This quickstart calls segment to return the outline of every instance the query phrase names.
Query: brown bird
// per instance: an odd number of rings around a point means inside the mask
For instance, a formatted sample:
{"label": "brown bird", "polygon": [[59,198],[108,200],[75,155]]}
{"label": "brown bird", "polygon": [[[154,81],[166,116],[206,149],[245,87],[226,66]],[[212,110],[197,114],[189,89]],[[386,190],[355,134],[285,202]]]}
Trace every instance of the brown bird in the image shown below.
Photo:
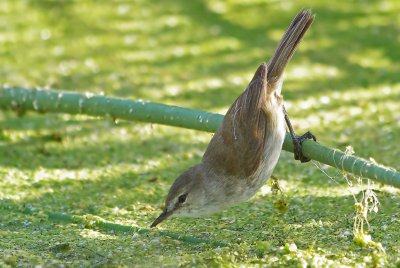
{"label": "brown bird", "polygon": [[316,138],[309,132],[300,137],[295,135],[283,105],[281,90],[283,79],[283,72],[303,36],[315,19],[310,10],[302,10],[294,19],[285,33],[269,63],[260,65],[249,85],[230,107],[221,125],[211,140],[200,164],[191,167],[177,178],[171,187],[165,202],[165,208],[159,217],[151,224],[152,228],[170,216],[196,217],[202,215],[215,213],[247,200],[253,196],[271,175],[280,155],[286,131],[285,120],[292,135],[295,151],[295,158],[303,162],[310,161],[301,153],[301,142],[307,138]]}

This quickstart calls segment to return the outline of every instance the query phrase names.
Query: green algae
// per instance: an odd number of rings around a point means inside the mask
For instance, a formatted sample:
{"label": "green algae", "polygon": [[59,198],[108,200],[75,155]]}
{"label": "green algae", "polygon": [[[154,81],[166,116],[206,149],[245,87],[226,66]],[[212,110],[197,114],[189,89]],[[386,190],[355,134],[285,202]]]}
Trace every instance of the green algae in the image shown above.
{"label": "green algae", "polygon": [[[297,164],[291,154],[283,152],[274,174],[278,178],[287,206],[283,213],[276,209],[278,197],[272,194],[269,183],[252,200],[219,214],[199,219],[171,219],[156,230],[146,233],[118,231],[77,223],[61,223],[48,220],[47,213],[56,212],[79,216],[94,215],[117,225],[147,229],[159,212],[170,184],[179,173],[200,160],[211,135],[194,131],[140,123],[126,123],[83,116],[26,114],[20,117],[13,113],[0,111],[0,266],[102,266],[231,267],[235,266],[302,267],[340,266],[361,267],[385,266],[394,267],[400,265],[399,227],[400,192],[392,187],[372,186],[380,202],[379,211],[368,215],[369,235],[385,249],[386,257],[369,245],[359,245],[353,241],[354,196],[362,195],[363,187],[349,187],[335,169],[320,166],[330,179],[311,163]],[[115,2],[81,1],[1,1],[0,12],[4,22],[0,24],[1,83],[30,87],[41,86],[153,101],[218,112],[224,112],[246,85],[256,67],[270,55],[291,17],[301,8],[311,6],[318,17],[289,66],[283,92],[289,113],[299,134],[310,129],[322,143],[344,150],[349,143],[359,155],[399,169],[399,71],[400,54],[396,39],[399,3],[395,1],[334,3],[325,1],[300,2],[218,1]],[[166,236],[164,232],[224,243],[221,247],[205,243],[189,243]]]}

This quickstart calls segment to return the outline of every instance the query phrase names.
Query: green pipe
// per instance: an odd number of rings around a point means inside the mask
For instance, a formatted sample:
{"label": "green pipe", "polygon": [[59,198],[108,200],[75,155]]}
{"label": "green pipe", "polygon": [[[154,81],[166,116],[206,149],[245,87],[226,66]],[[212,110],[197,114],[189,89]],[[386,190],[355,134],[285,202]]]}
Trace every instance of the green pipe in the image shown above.
{"label": "green pipe", "polygon": [[146,234],[153,233],[157,235],[165,236],[173,239],[193,244],[209,244],[215,247],[224,247],[228,246],[228,244],[221,242],[211,240],[203,239],[191,236],[179,234],[179,233],[168,231],[163,231],[155,229],[151,229],[141,228],[133,226],[123,225],[107,221],[97,216],[91,215],[86,215],[82,216],[72,215],[61,213],[56,213],[50,212],[48,214],[48,218],[53,221],[65,222],[79,224],[83,226],[88,229],[97,228],[101,230],[127,233],[132,232],[140,234]]}
{"label": "green pipe", "polygon": [[219,114],[200,111],[138,100],[133,100],[107,97],[100,95],[93,95],[89,93],[82,94],[78,93],[36,89],[12,88],[4,88],[0,92],[0,108],[13,108],[20,112],[27,110],[33,110],[39,112],[49,112],[73,114],[83,114],[95,116],[108,116],[113,118],[162,124],[193,129],[214,132],[222,122],[223,116]]}
{"label": "green pipe", "polygon": [[[13,109],[20,113],[29,110],[33,110],[39,112],[49,112],[75,114],[83,114],[95,116],[108,116],[113,118],[162,124],[210,132],[215,132],[223,120],[223,115],[219,114],[143,101],[137,100],[138,101],[96,95],[37,89],[28,89],[13,87],[3,87],[0,91],[0,108],[7,109]],[[336,149],[332,149],[310,140],[306,140],[303,144],[303,151],[304,155],[312,159],[331,166],[359,176],[365,177],[381,183],[390,185],[400,188],[400,173],[393,169],[382,166],[354,156],[348,155],[341,151]],[[289,134],[287,133],[283,147],[285,151],[293,152],[293,145]]]}

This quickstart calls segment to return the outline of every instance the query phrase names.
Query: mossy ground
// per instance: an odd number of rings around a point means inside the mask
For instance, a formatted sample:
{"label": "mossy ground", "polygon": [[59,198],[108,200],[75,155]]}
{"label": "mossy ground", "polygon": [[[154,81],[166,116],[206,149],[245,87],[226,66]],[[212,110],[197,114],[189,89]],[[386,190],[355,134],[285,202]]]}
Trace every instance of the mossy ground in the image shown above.
{"label": "mossy ground", "polygon": [[[400,51],[399,46],[400,2],[396,1],[244,1],[68,1],[4,0],[0,2],[1,83],[28,87],[45,86],[52,88],[99,93],[128,98],[147,100],[223,113],[244,88],[260,62],[267,60],[292,17],[303,7],[312,7],[317,17],[288,68],[283,93],[296,130],[300,133],[311,130],[323,144],[344,150],[347,144],[353,146],[357,155],[400,169]],[[227,243],[228,247],[216,248],[209,244],[192,244],[168,238],[153,230],[145,235],[85,228],[81,225],[52,222],[47,217],[47,212],[60,212],[75,215],[93,214],[115,223],[147,228],[158,214],[169,186],[179,173],[200,160],[211,136],[207,133],[143,123],[115,123],[110,119],[97,119],[81,116],[29,113],[20,118],[11,112],[1,112],[0,117],[0,266],[24,266],[64,264],[74,266],[235,266],[241,264],[259,266],[363,266],[385,265],[395,267],[400,265],[400,192],[390,187],[375,186],[381,204],[379,212],[370,214],[370,233],[375,241],[382,243],[387,253],[386,262],[375,249],[359,246],[353,242],[352,231],[354,212],[354,201],[350,189],[359,197],[361,187],[349,188],[339,174],[336,183],[328,178],[311,163],[301,164],[294,161],[291,154],[284,152],[274,172],[287,196],[288,210],[282,215],[273,205],[275,198],[267,187],[252,200],[217,215],[199,219],[172,219],[158,228],[200,238]],[[331,168],[325,172],[336,174]]]}

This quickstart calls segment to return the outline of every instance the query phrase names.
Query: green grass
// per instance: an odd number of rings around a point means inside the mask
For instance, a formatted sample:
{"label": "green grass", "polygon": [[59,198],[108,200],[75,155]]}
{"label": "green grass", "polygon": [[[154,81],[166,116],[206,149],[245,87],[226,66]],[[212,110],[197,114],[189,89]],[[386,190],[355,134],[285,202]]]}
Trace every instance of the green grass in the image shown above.
{"label": "green grass", "polygon": [[[353,146],[357,155],[400,169],[400,63],[398,30],[400,3],[396,1],[341,2],[323,1],[132,1],[67,1],[5,0],[0,2],[0,83],[29,87],[38,86],[77,91],[85,91],[135,99],[142,99],[223,113],[245,87],[259,63],[268,59],[292,17],[303,7],[312,7],[317,17],[288,68],[283,93],[297,133],[311,130],[323,144],[344,150],[347,145]],[[360,198],[360,186],[350,190],[341,176],[337,176],[338,185],[311,164],[298,164],[289,153],[283,153],[273,175],[280,179],[289,207],[283,216],[274,206],[275,196],[266,190],[248,202],[216,215],[199,219],[172,219],[146,234],[112,231],[96,226],[49,221],[47,212],[66,213],[72,215],[95,215],[113,223],[147,229],[158,214],[170,185],[176,177],[189,166],[199,162],[211,136],[207,133],[150,124],[121,122],[77,116],[28,113],[20,118],[11,112],[0,111],[0,259],[0,266],[15,266],[64,264],[74,266],[235,266],[243,264],[250,266],[365,266],[382,265],[383,257],[373,248],[360,246],[353,242],[352,231],[354,212],[353,193]],[[375,185],[381,203],[379,212],[370,214],[370,235],[386,249],[386,266],[400,266],[399,228],[400,224],[400,195],[397,189]],[[221,249],[208,243],[194,244],[164,236],[159,230],[229,244]],[[325,169],[330,174],[336,174],[335,169]]]}

